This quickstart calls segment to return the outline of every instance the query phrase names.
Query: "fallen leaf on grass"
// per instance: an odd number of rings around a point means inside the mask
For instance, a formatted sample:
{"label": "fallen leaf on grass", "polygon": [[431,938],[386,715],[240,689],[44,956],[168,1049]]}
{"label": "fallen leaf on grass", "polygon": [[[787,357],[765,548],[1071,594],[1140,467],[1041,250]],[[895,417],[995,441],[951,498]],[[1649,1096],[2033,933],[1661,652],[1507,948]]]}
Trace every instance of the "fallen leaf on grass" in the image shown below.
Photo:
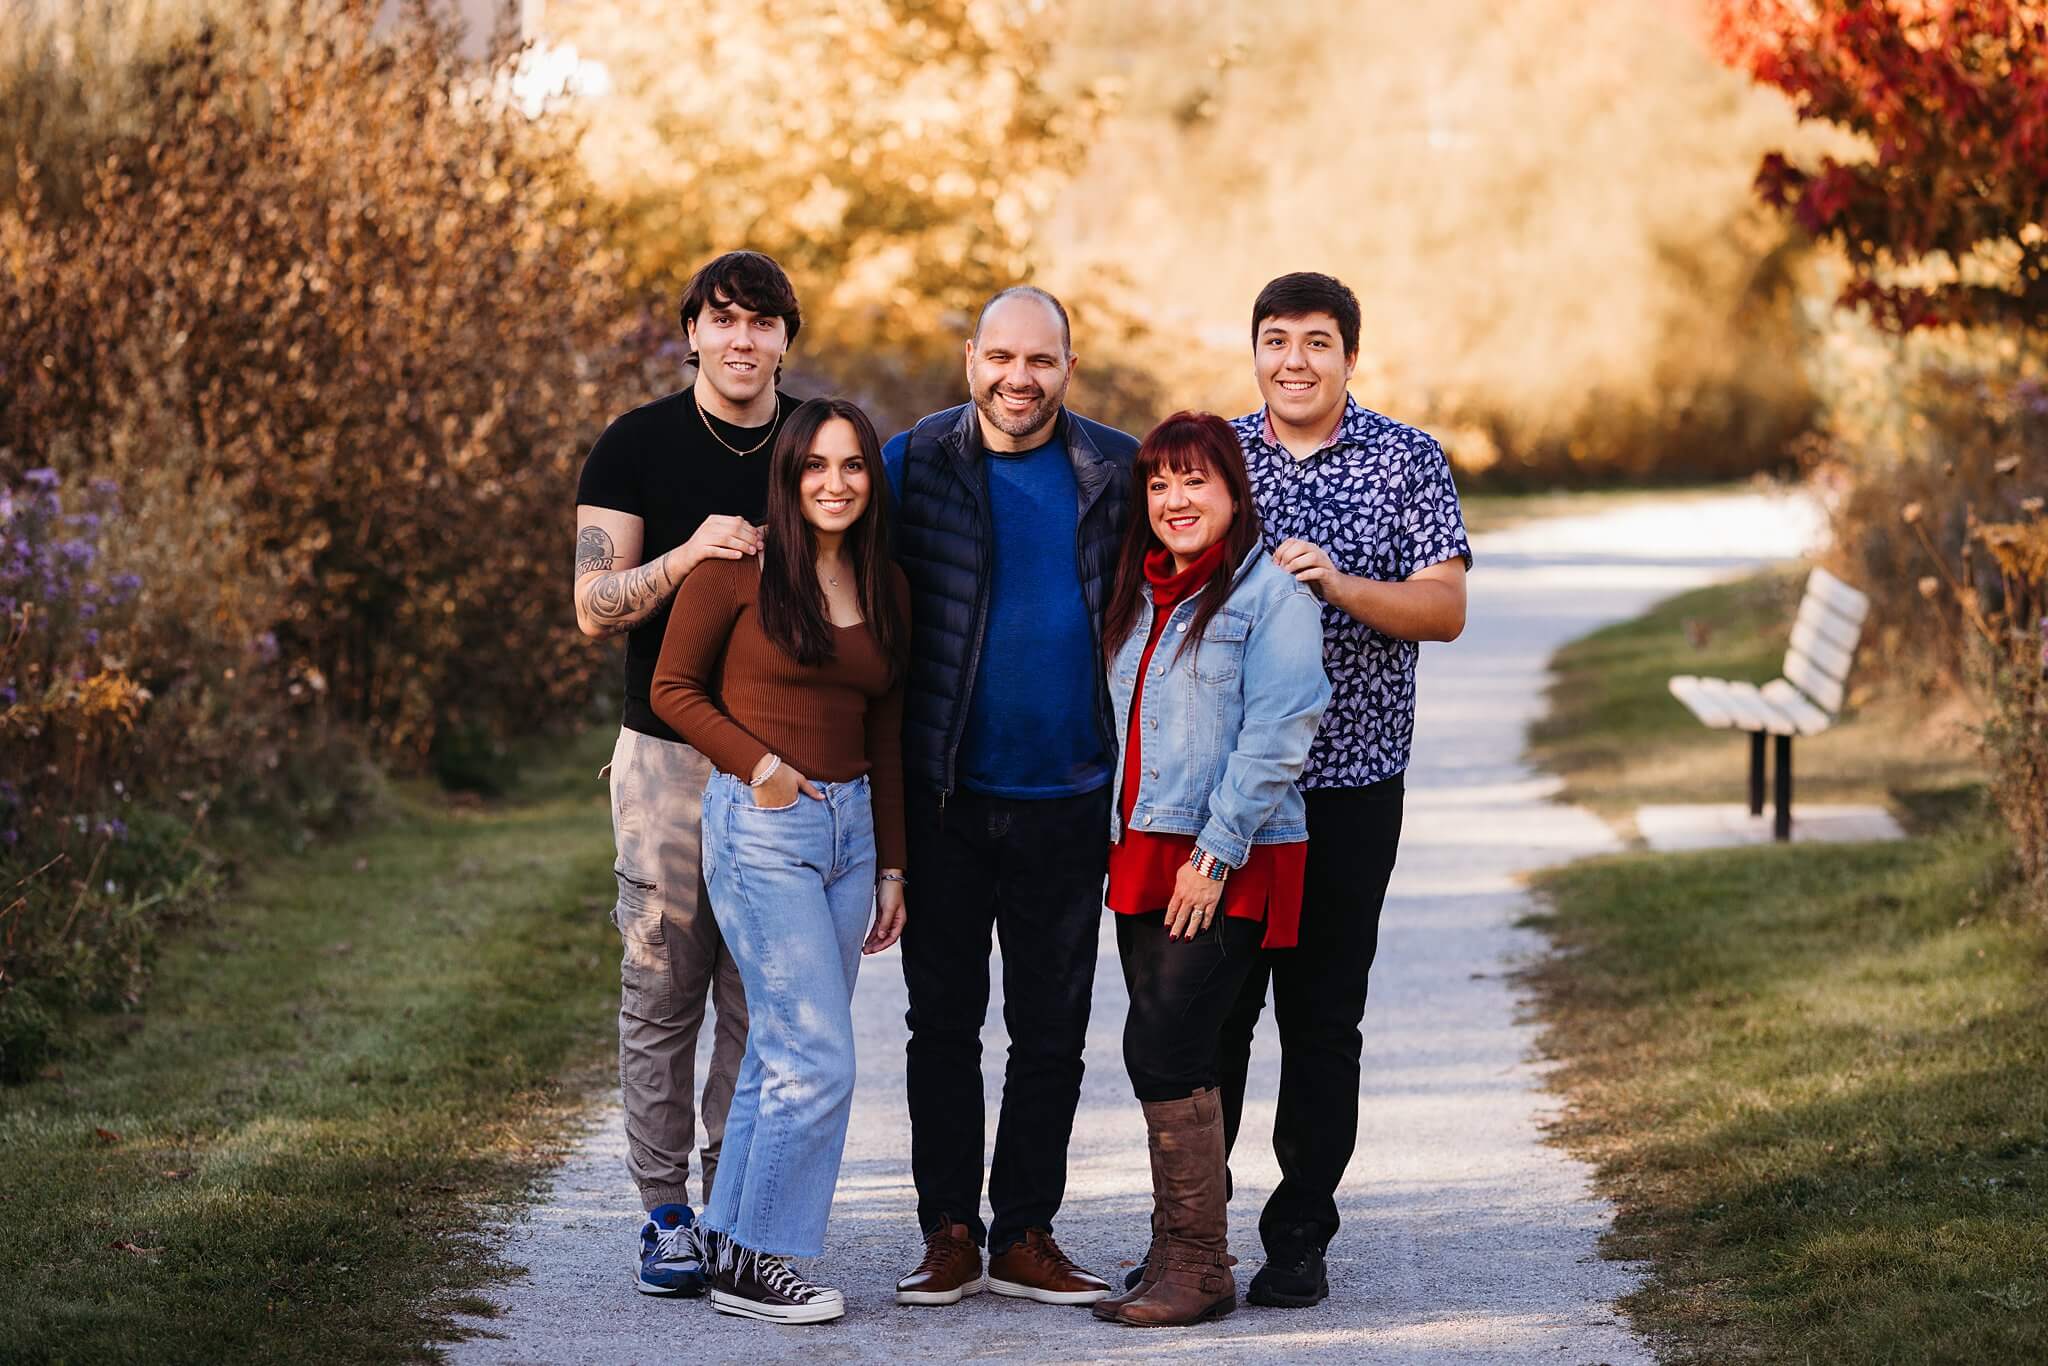
{"label": "fallen leaf on grass", "polygon": [[363,872],[368,870],[370,865],[368,857],[363,856],[358,856],[353,862],[352,867],[354,872]]}
{"label": "fallen leaf on grass", "polygon": [[352,952],[352,943],[348,941],[341,941],[330,946],[322,951],[325,956],[335,957],[346,956]]}
{"label": "fallen leaf on grass", "polygon": [[190,1169],[163,1169],[159,1174],[165,1179],[176,1181],[182,1181],[190,1178],[195,1173]]}
{"label": "fallen leaf on grass", "polygon": [[102,1127],[95,1127],[94,1132],[97,1141],[107,1145],[120,1144],[124,1140],[121,1134]]}
{"label": "fallen leaf on grass", "polygon": [[110,1249],[134,1255],[147,1256],[156,1256],[165,1250],[161,1247],[150,1248],[141,1246],[126,1240],[117,1240],[109,1244]]}

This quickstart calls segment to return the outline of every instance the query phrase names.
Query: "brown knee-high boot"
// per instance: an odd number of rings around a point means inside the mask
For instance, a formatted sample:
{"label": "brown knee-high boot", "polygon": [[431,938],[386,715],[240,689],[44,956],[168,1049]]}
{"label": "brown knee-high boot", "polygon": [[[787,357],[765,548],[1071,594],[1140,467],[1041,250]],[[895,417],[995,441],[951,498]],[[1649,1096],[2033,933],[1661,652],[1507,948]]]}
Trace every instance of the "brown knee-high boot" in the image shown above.
{"label": "brown knee-high boot", "polygon": [[1154,1156],[1155,1246],[1141,1292],[1117,1306],[1113,1321],[1132,1326],[1182,1326],[1232,1313],[1236,1305],[1235,1259],[1227,1253],[1227,1204],[1222,1115],[1218,1092],[1212,1087],[1179,1101],[1144,1103],[1149,1139]]}
{"label": "brown knee-high boot", "polygon": [[1148,1122],[1148,1148],[1153,1190],[1155,1195],[1151,1218],[1151,1239],[1136,1281],[1112,1295],[1091,1305],[1091,1310],[1096,1317],[1108,1320],[1114,1319],[1118,1308],[1124,1303],[1143,1295],[1158,1275],[1160,1255],[1164,1245],[1162,1210],[1157,1194],[1163,1187],[1161,1148],[1158,1130]]}

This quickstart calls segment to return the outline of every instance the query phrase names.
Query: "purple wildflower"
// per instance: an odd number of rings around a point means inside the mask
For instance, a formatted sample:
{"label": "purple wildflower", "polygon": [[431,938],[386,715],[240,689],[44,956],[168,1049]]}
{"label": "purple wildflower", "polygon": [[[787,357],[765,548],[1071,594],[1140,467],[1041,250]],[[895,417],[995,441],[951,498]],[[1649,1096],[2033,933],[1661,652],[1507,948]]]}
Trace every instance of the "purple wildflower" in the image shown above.
{"label": "purple wildflower", "polygon": [[88,542],[76,539],[63,542],[59,547],[59,553],[72,564],[83,565],[91,563],[97,553],[96,548]]}
{"label": "purple wildflower", "polygon": [[18,693],[16,687],[12,684],[0,684],[0,706],[11,707],[15,705],[18,699]]}
{"label": "purple wildflower", "polygon": [[261,661],[267,664],[276,661],[280,654],[280,647],[274,632],[266,630],[257,637],[253,643],[254,649]]}
{"label": "purple wildflower", "polygon": [[18,830],[10,828],[0,832],[0,842],[10,846],[17,844],[20,837]]}
{"label": "purple wildflower", "polygon": [[59,476],[52,467],[40,467],[26,472],[24,476],[25,482],[32,486],[45,489],[55,488],[59,481]]}
{"label": "purple wildflower", "polygon": [[99,645],[101,633],[97,628],[88,628],[83,633],[83,643],[88,648],[95,648]]}
{"label": "purple wildflower", "polygon": [[120,489],[118,483],[111,479],[102,477],[94,479],[91,484],[92,492],[103,497],[113,497],[119,494]]}
{"label": "purple wildflower", "polygon": [[110,582],[110,586],[116,601],[124,601],[137,593],[144,583],[140,576],[131,572],[125,572],[114,576]]}

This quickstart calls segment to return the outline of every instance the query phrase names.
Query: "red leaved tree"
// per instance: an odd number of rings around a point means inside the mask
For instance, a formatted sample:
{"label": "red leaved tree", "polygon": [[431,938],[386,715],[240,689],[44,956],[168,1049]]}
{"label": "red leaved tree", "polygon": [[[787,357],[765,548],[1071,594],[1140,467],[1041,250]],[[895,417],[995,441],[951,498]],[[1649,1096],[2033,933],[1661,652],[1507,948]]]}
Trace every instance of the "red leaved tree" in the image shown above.
{"label": "red leaved tree", "polygon": [[1800,117],[1830,122],[1866,138],[1874,155],[1848,163],[1826,155],[1817,166],[1799,166],[1779,152],[1765,157],[1756,183],[1765,199],[1790,211],[1810,233],[1841,246],[1855,272],[1841,300],[1866,306],[1878,326],[1898,332],[1953,323],[2048,322],[2048,85],[2048,4],[1990,0],[1715,0],[1715,38],[1725,60],[1790,96]]}

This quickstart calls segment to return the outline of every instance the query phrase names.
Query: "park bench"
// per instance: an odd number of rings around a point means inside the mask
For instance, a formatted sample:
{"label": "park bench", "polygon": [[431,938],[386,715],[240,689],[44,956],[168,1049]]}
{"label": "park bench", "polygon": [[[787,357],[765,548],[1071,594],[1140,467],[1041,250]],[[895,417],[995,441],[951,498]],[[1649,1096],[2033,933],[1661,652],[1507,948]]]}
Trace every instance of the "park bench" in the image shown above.
{"label": "park bench", "polygon": [[1760,687],[1746,682],[1683,675],[1670,678],[1669,691],[1709,728],[1747,730],[1751,740],[1749,799],[1751,816],[1763,815],[1766,735],[1775,737],[1774,836],[1779,842],[1791,839],[1792,768],[1791,746],[1794,735],[1814,736],[1832,727],[1843,705],[1846,679],[1868,610],[1868,597],[1820,568],[1812,570],[1795,621],[1780,678]]}

